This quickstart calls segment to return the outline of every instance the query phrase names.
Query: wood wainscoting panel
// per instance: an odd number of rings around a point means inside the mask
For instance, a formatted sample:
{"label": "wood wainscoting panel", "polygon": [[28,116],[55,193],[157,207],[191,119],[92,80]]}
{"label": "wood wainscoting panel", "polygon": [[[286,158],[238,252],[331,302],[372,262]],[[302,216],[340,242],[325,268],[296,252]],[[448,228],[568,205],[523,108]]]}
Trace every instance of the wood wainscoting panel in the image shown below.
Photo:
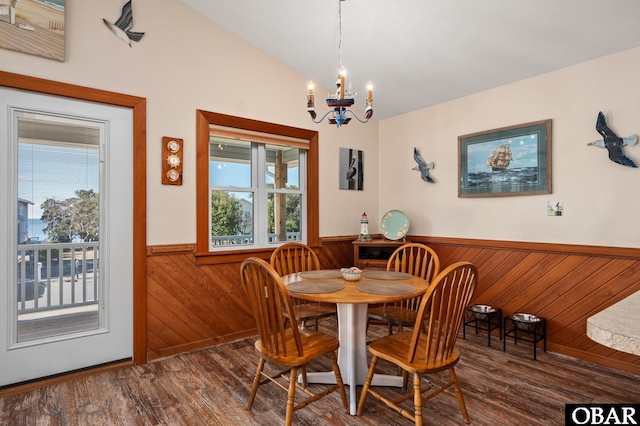
{"label": "wood wainscoting panel", "polygon": [[586,334],[586,322],[589,317],[640,290],[640,249],[509,242],[411,236],[412,242],[421,242],[433,247],[439,257],[443,267],[464,259],[478,266],[479,278],[473,303],[486,304],[501,308],[504,316],[517,312],[525,312],[546,318],[548,350],[554,351],[640,374],[640,357],[608,348],[589,339]]}
{"label": "wood wainscoting panel", "polygon": [[[585,335],[587,318],[640,290],[640,249],[619,248],[411,236],[410,241],[424,243],[434,248],[441,261],[442,268],[464,259],[475,264],[479,271],[479,280],[473,302],[500,307],[504,316],[519,311],[547,318],[548,350],[640,374],[640,357],[614,350],[594,342]],[[228,262],[197,262],[196,255],[188,250],[188,245],[147,248],[147,323],[147,356],[149,360],[205,347],[255,334],[255,325],[241,286],[239,272],[242,256],[228,257]],[[353,243],[355,236],[323,237],[319,246],[314,247],[323,268],[330,269],[353,266]],[[266,251],[260,257],[269,258]]]}
{"label": "wood wainscoting panel", "polygon": [[250,308],[246,302],[240,280],[240,263],[213,265],[197,265],[195,255],[191,253],[178,254],[155,255],[147,257],[147,299],[148,303],[147,316],[148,327],[147,334],[147,359],[149,360],[209,346],[220,342],[233,340],[255,334],[255,324]]}
{"label": "wood wainscoting panel", "polygon": [[[176,245],[151,246],[147,248],[147,361],[194,350],[256,334],[255,324],[250,307],[246,302],[240,279],[240,266],[244,258],[255,255],[268,259],[268,254],[249,252],[242,256],[228,257],[233,261],[226,263],[197,261],[194,245],[180,244]],[[338,268],[353,265],[353,237],[327,238],[317,250],[323,268]]]}
{"label": "wood wainscoting panel", "polygon": [[321,244],[319,254],[318,254],[321,266],[325,269],[338,269],[344,267],[350,267],[354,265],[353,250],[353,242],[356,238],[356,236],[349,236],[345,237],[327,237],[321,238]]}

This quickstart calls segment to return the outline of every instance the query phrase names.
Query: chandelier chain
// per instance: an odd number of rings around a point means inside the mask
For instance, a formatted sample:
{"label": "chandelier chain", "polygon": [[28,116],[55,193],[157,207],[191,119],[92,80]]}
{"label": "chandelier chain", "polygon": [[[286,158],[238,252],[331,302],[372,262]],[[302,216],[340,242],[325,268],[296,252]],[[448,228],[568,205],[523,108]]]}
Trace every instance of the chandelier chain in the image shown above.
{"label": "chandelier chain", "polygon": [[[354,103],[355,94],[351,89],[351,84],[348,85],[348,90],[345,86],[345,71],[342,62],[342,0],[338,0],[338,24],[339,28],[338,53],[339,68],[336,83],[337,91],[333,94],[329,94],[325,100],[329,109],[322,117],[317,120],[317,113],[315,109],[315,98],[313,82],[310,82],[307,97],[307,111],[314,123],[321,123],[327,116],[329,124],[334,124],[339,128],[341,125],[348,124],[351,118],[355,118],[362,123],[367,123],[373,114],[372,95],[372,87],[370,81],[367,87],[367,94],[366,107],[364,113],[364,119],[360,119],[350,108]],[[348,117],[347,114],[348,114],[354,117]]]}
{"label": "chandelier chain", "polygon": [[339,29],[339,41],[338,46],[339,50],[338,54],[339,58],[339,70],[343,69],[342,58],[342,52],[341,48],[342,40],[342,22],[341,5],[343,0],[339,0],[338,3],[338,7]]}

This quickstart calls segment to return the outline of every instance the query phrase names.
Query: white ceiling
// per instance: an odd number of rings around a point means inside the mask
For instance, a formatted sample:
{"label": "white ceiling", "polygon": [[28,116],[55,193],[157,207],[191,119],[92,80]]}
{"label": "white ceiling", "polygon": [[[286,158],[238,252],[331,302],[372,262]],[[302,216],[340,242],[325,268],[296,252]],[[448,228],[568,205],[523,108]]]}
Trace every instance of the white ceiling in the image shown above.
{"label": "white ceiling", "polygon": [[[342,62],[347,72],[347,81],[357,93],[356,105],[364,110],[367,82],[372,81],[374,89],[374,117],[384,119],[610,54],[640,46],[640,0],[347,0],[342,2]],[[180,0],[319,84],[333,91],[338,67],[338,0]],[[302,109],[305,105],[306,87],[290,88],[300,92]]]}

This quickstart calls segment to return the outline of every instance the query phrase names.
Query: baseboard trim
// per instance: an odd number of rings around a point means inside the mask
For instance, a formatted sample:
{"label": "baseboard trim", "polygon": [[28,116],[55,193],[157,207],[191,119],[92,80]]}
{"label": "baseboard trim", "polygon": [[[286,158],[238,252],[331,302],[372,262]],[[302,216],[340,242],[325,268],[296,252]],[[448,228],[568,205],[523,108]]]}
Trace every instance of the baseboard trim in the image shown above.
{"label": "baseboard trim", "polygon": [[257,328],[244,331],[206,339],[181,345],[161,349],[161,350],[147,352],[147,362],[157,361],[169,357],[190,352],[201,350],[206,348],[224,343],[230,342],[248,337],[257,335]]}

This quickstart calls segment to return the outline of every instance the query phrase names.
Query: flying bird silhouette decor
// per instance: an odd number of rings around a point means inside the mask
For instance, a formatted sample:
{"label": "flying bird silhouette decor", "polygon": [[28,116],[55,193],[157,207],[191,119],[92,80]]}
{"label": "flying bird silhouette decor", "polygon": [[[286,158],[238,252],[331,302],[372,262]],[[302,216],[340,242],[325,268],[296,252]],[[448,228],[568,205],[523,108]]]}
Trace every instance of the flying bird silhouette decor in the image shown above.
{"label": "flying bird silhouette decor", "polygon": [[623,146],[628,145],[635,145],[637,142],[637,136],[633,135],[625,138],[620,138],[607,126],[604,114],[599,111],[596,124],[596,130],[602,135],[604,139],[595,141],[588,144],[589,145],[607,149],[610,160],[624,166],[638,168],[637,164],[623,153]]}
{"label": "flying bird silhouette decor", "polygon": [[133,25],[133,21],[131,1],[130,0],[123,6],[121,15],[118,20],[114,24],[103,18],[103,21],[110,30],[119,38],[132,48],[131,41],[139,42],[145,33],[143,32],[132,32],[130,30]]}
{"label": "flying bird silhouette decor", "polygon": [[432,162],[427,164],[422,158],[417,150],[414,146],[414,158],[418,165],[411,169],[414,170],[420,171],[422,180],[431,183],[436,183],[429,175],[429,170],[434,168],[434,163]]}

